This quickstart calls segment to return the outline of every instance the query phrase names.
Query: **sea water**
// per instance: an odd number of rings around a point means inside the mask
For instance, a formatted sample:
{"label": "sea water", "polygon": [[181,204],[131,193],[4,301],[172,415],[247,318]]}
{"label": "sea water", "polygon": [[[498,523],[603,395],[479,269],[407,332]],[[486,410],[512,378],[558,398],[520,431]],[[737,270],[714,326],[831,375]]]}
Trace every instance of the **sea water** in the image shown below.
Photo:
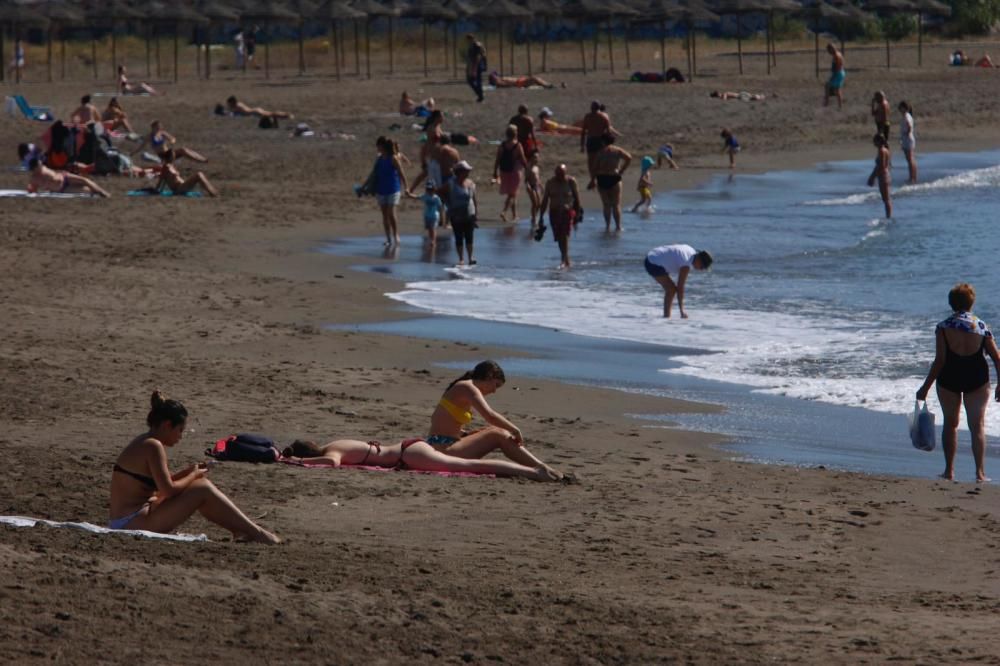
{"label": "sea water", "polygon": [[[433,255],[409,236],[394,263],[377,267],[405,281],[390,297],[418,310],[454,317],[560,330],[563,339],[541,341],[524,326],[507,328],[503,340],[487,340],[489,327],[468,328],[466,342],[520,342],[555,361],[517,364],[522,372],[724,404],[727,415],[676,417],[684,426],[728,433],[748,458],[797,464],[824,464],[865,471],[923,474],[940,468],[940,458],[912,460],[902,416],[913,409],[914,396],[933,358],[935,323],[948,316],[947,292],[955,282],[969,281],[979,289],[975,313],[1000,327],[1000,236],[993,232],[1000,206],[1000,152],[920,155],[920,184],[906,186],[906,161],[895,155],[894,218],[886,220],[877,190],[865,185],[872,161],[829,162],[808,170],[718,177],[694,190],[670,191],[670,171],[654,171],[655,212],[648,216],[624,215],[625,232],[607,234],[599,210],[589,210],[569,242],[573,269],[558,271],[559,255],[551,236],[535,243],[525,223],[513,228],[479,230],[476,240],[477,267],[456,270],[454,249],[442,243]],[[643,270],[647,250],[667,243],[684,243],[713,252],[713,270],[689,275],[685,303],[690,318],[662,318],[662,290]],[[327,248],[336,253],[371,255],[371,238],[338,242]],[[1000,436],[1000,409],[995,406],[987,414],[987,433]],[[447,326],[440,324],[418,333],[448,338]],[[413,334],[420,325],[403,323],[397,332]],[[568,346],[566,333],[590,341]],[[625,187],[625,203],[638,195]],[[577,346],[576,359],[564,351]],[[941,412],[932,396],[931,410]]]}

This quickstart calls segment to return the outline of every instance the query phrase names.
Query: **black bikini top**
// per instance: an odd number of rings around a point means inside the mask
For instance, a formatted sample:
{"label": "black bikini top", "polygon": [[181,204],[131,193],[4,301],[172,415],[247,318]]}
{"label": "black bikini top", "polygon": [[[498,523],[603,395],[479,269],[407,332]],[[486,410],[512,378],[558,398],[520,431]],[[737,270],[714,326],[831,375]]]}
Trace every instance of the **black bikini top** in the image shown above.
{"label": "black bikini top", "polygon": [[113,471],[122,473],[140,482],[151,489],[156,491],[156,483],[151,477],[135,473],[123,468],[116,463],[113,468]]}

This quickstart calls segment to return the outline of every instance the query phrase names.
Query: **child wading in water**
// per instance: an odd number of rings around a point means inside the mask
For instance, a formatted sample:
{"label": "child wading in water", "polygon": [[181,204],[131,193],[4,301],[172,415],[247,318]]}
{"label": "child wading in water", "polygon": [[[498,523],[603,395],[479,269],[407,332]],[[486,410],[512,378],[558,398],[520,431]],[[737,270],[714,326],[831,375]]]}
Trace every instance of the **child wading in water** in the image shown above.
{"label": "child wading in water", "polygon": [[724,141],[723,153],[728,153],[729,157],[729,168],[733,169],[735,165],[735,154],[740,151],[740,144],[728,128],[723,128],[720,134]]}
{"label": "child wading in water", "polygon": [[647,156],[643,156],[641,164],[641,174],[637,184],[637,190],[641,196],[640,201],[636,203],[631,212],[634,213],[638,212],[641,207],[645,206],[644,212],[650,212],[652,201],[651,202],[652,194],[651,188],[652,182],[650,173],[655,163],[654,158]]}
{"label": "child wading in water", "polygon": [[436,229],[441,219],[443,212],[443,203],[440,197],[435,193],[435,185],[432,181],[428,181],[425,189],[425,193],[421,198],[424,204],[424,226],[427,232],[428,241],[432,245],[436,244],[437,238]]}

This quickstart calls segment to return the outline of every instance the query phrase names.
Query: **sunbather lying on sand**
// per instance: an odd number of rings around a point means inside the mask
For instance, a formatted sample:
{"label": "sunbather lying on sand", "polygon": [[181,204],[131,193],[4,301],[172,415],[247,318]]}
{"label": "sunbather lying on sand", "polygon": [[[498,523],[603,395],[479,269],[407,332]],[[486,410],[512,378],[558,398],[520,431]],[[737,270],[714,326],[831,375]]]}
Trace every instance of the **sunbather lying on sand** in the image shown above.
{"label": "sunbather lying on sand", "polygon": [[118,79],[119,93],[125,95],[138,95],[142,94],[157,95],[159,94],[152,86],[144,82],[134,83],[129,82],[126,73],[126,69],[124,65],[118,66]]}
{"label": "sunbather lying on sand", "polygon": [[28,192],[43,192],[64,193],[81,190],[105,198],[111,197],[109,193],[100,187],[89,178],[61,171],[55,171],[42,164],[36,157],[29,161],[29,169],[31,176],[28,187]]}
{"label": "sunbather lying on sand", "polygon": [[567,125],[556,122],[553,118],[550,108],[544,107],[539,114],[539,131],[549,133],[566,135],[579,136],[582,132],[582,126],[576,124],[572,125]]}
{"label": "sunbather lying on sand", "polygon": [[520,477],[538,481],[559,481],[559,476],[543,465],[531,467],[504,460],[490,460],[466,459],[443,453],[421,439],[407,439],[398,444],[386,445],[379,442],[344,439],[333,441],[321,446],[309,441],[297,440],[283,451],[283,457],[295,462],[326,463],[335,467],[343,465],[365,465],[390,468],[397,467],[422,471],[447,472],[461,472],[479,474],[491,474],[508,477]]}
{"label": "sunbather lying on sand", "polygon": [[751,93],[747,91],[734,92],[728,91],[714,91],[710,93],[710,97],[717,98],[724,100],[757,101],[765,99],[766,95],[762,93]]}
{"label": "sunbather lying on sand", "polygon": [[532,86],[538,86],[546,88],[555,88],[555,85],[535,75],[523,76],[501,76],[496,72],[492,72],[489,76],[489,83],[497,88],[526,88]]}
{"label": "sunbather lying on sand", "polygon": [[230,96],[227,100],[227,108],[230,113],[237,116],[251,116],[282,119],[294,118],[291,114],[283,111],[269,111],[259,107],[251,107],[244,103],[237,100],[236,96]]}
{"label": "sunbather lying on sand", "polygon": [[191,465],[176,473],[170,473],[166,450],[181,442],[189,413],[179,401],[168,399],[157,390],[151,397],[151,409],[147,417],[148,431],[132,440],[118,456],[112,472],[108,528],[129,529],[168,533],[179,527],[197,511],[210,521],[228,530],[238,539],[269,544],[281,543],[279,538],[251,521],[240,509],[207,478],[209,467],[206,463]]}
{"label": "sunbather lying on sand", "polygon": [[[437,450],[450,456],[467,459],[479,459],[498,449],[511,460],[522,466],[533,469],[542,467],[559,479],[562,475],[541,461],[525,448],[521,432],[513,423],[491,408],[484,397],[495,392],[506,382],[503,370],[494,361],[484,361],[449,385],[432,415],[430,433],[425,441]],[[473,420],[472,409],[478,412],[490,426],[470,433],[462,429]]]}

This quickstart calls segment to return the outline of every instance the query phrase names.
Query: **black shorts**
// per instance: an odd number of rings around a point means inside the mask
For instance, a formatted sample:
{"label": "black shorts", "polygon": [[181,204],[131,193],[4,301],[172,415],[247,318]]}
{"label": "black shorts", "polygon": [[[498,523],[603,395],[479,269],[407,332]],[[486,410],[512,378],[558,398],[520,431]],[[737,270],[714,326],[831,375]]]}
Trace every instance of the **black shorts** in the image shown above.
{"label": "black shorts", "polygon": [[601,190],[609,190],[613,188],[621,182],[621,176],[618,174],[599,174],[595,176],[597,187]]}
{"label": "black shorts", "polygon": [[587,154],[592,154],[601,150],[604,146],[604,138],[601,136],[588,136],[586,140],[586,150]]}
{"label": "black shorts", "polygon": [[476,217],[464,211],[455,211],[449,213],[449,220],[452,227],[454,238],[457,245],[461,245],[463,242],[468,245],[473,244],[474,233],[476,226]]}

